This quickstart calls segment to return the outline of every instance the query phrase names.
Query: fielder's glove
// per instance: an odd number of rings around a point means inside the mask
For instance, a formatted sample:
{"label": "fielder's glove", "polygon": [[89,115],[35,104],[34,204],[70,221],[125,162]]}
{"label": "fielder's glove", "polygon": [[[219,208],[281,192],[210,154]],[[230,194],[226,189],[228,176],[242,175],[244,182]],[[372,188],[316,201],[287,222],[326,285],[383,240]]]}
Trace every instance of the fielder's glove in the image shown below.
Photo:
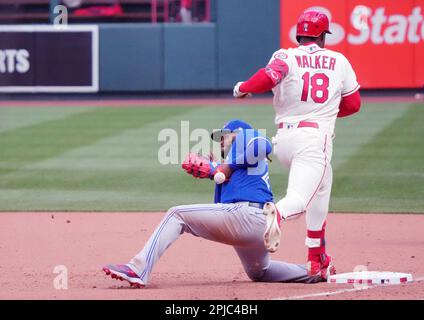
{"label": "fielder's glove", "polygon": [[253,95],[250,93],[244,93],[240,91],[240,86],[244,83],[242,82],[238,82],[234,87],[233,92],[233,96],[240,99],[243,98],[250,97]]}
{"label": "fielder's glove", "polygon": [[196,178],[207,178],[212,179],[217,170],[220,165],[216,162],[210,160],[210,157],[205,157],[201,155],[194,153],[189,153],[182,164],[182,168],[189,174]]}

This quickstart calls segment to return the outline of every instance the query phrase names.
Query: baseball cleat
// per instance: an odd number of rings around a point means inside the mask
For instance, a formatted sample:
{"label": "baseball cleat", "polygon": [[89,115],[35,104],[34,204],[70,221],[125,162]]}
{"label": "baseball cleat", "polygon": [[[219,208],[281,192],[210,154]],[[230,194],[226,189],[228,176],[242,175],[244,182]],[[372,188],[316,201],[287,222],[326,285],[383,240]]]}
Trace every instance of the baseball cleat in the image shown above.
{"label": "baseball cleat", "polygon": [[266,202],[263,208],[263,212],[266,217],[266,229],[263,238],[264,238],[264,242],[266,249],[270,252],[274,252],[277,250],[280,243],[281,232],[279,224],[279,219],[278,215],[279,215],[278,211],[274,203],[270,202]]}
{"label": "baseball cleat", "polygon": [[331,275],[332,275],[336,274],[336,270],[334,265],[332,265],[332,257],[328,255],[325,255],[325,258],[324,262],[310,261],[307,262],[306,266],[308,275],[311,276],[321,276],[322,279],[325,280]]}
{"label": "baseball cleat", "polygon": [[326,269],[326,271],[325,269],[323,274],[323,270],[321,276],[325,281],[327,280],[329,276],[334,275],[336,274],[336,270],[335,266],[330,264]]}
{"label": "baseball cleat", "polygon": [[125,280],[129,283],[131,287],[140,288],[144,288],[145,286],[144,282],[143,282],[137,274],[127,265],[114,265],[110,264],[102,268],[106,275],[111,276],[112,279],[118,280],[122,281]]}

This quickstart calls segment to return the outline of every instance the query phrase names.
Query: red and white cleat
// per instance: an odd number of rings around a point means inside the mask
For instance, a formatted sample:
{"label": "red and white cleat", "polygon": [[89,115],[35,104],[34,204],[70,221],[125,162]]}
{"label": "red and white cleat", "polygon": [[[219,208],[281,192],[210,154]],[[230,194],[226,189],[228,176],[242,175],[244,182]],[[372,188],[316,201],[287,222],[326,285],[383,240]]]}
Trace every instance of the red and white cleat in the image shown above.
{"label": "red and white cleat", "polygon": [[112,279],[121,280],[121,281],[125,280],[132,286],[130,287],[140,288],[144,288],[145,284],[135,272],[127,265],[114,265],[110,264],[102,268],[106,275],[111,276]]}
{"label": "red and white cleat", "polygon": [[330,275],[332,275],[336,274],[336,269],[334,265],[332,265],[332,257],[328,255],[324,254],[322,258],[323,262],[312,261],[308,261],[306,265],[307,271],[309,276],[315,277],[316,276],[321,276],[322,279],[326,281]]}
{"label": "red and white cleat", "polygon": [[266,217],[266,227],[263,238],[264,238],[264,244],[266,248],[269,252],[274,252],[278,249],[280,242],[281,232],[279,223],[280,219],[278,211],[274,203],[270,202],[266,202],[263,208],[263,212]]}

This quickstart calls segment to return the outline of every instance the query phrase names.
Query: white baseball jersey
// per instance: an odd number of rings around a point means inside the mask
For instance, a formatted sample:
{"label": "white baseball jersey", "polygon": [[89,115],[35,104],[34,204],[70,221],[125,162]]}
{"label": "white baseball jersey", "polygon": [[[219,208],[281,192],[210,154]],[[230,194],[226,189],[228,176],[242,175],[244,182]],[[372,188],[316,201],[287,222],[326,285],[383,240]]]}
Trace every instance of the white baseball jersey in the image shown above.
{"label": "white baseball jersey", "polygon": [[319,123],[333,131],[339,108],[341,97],[352,94],[360,88],[351,65],[343,54],[319,47],[315,42],[295,48],[281,49],[274,53],[268,65],[285,63],[288,67],[288,73],[280,83],[274,87],[274,107],[276,114],[275,121],[277,125],[282,122],[295,123],[302,121],[311,121]]}

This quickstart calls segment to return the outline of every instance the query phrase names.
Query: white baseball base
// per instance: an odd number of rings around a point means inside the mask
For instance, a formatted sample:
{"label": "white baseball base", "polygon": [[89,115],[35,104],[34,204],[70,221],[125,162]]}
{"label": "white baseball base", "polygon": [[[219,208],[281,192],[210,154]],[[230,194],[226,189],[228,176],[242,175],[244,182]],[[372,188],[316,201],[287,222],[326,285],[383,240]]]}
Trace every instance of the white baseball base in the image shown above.
{"label": "white baseball base", "polygon": [[380,285],[391,285],[407,283],[413,281],[413,278],[411,274],[405,273],[381,271],[361,271],[355,272],[345,273],[333,275],[328,277],[327,281],[328,283],[345,284],[357,284]]}

